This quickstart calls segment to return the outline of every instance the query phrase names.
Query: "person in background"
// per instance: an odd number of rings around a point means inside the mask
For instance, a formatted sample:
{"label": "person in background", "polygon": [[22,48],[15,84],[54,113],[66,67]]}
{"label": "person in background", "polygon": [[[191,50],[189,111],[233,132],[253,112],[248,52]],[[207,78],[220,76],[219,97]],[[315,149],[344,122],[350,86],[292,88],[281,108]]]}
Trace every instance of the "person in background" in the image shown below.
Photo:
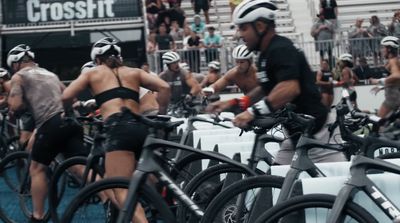
{"label": "person in background", "polygon": [[191,31],[190,37],[187,40],[187,45],[184,46],[185,50],[185,58],[188,63],[190,67],[190,71],[198,73],[200,72],[200,49],[202,46],[201,38],[197,34],[195,31]]}
{"label": "person in background", "polygon": [[362,24],[364,20],[362,18],[358,18],[357,17],[355,26],[350,28],[349,32],[348,32],[350,48],[350,51],[354,60],[353,63],[355,63],[357,58],[362,57],[366,57],[370,50],[369,41],[365,38],[369,38],[368,31],[362,27]]}
{"label": "person in background", "polygon": [[200,14],[200,11],[203,10],[206,24],[209,24],[210,22],[209,15],[208,11],[210,7],[210,0],[191,0],[191,1],[195,14]]}
{"label": "person in background", "polygon": [[146,52],[147,60],[149,64],[150,67],[154,69],[156,68],[156,56],[157,46],[156,37],[156,33],[152,32],[148,34],[148,41],[146,47]]}
{"label": "person in background", "polygon": [[197,14],[193,16],[193,22],[190,27],[192,31],[196,32],[200,37],[203,37],[204,34],[206,29],[206,24],[201,20],[201,16]]}
{"label": "person in background", "polygon": [[333,25],[334,32],[338,27],[338,23],[337,21],[338,13],[338,8],[336,0],[320,0],[319,8],[323,10],[325,15],[325,19],[329,20]]}
{"label": "person in background", "polygon": [[252,90],[258,87],[257,73],[257,69],[253,61],[254,54],[250,51],[248,49],[246,45],[238,45],[232,52],[232,58],[235,60],[236,66],[229,70],[220,78],[214,83],[207,87],[203,88],[203,93],[208,96],[214,94],[223,90],[229,85],[236,85],[245,95],[237,100],[218,101],[211,104],[207,107],[207,111],[212,112],[221,112],[225,110],[233,108],[234,109],[238,108],[241,110],[245,110],[245,107],[249,105],[250,101],[250,97],[248,95]]}
{"label": "person in background", "polygon": [[382,23],[381,25],[379,18],[375,15],[370,18],[370,25],[367,30],[368,34],[371,39],[370,43],[372,52],[373,52],[374,58],[374,65],[377,66],[378,64],[378,59],[381,63],[382,61],[380,50],[380,42],[382,38],[388,35],[388,32],[386,28]]}
{"label": "person in background", "polygon": [[220,62],[216,61],[212,61],[208,63],[208,72],[205,76],[200,85],[201,85],[202,88],[207,87],[214,83],[220,78],[221,78],[220,69]]}
{"label": "person in background", "polygon": [[357,77],[352,70],[353,64],[353,58],[351,54],[345,53],[340,55],[339,60],[341,61],[340,65],[341,71],[341,77],[339,81],[335,81],[333,82],[334,86],[340,86],[348,90],[349,94],[349,99],[352,104],[354,108],[358,108],[357,101],[357,94],[354,86],[358,81]]}
{"label": "person in background", "polygon": [[394,14],[392,20],[393,21],[389,24],[388,29],[392,36],[394,36],[398,38],[400,38],[400,10],[397,10]]}
{"label": "person in background", "polygon": [[333,75],[330,69],[329,65],[328,60],[324,59],[321,64],[321,68],[318,72],[317,70],[316,79],[316,83],[319,87],[321,94],[322,99],[321,100],[324,105],[329,109],[331,108],[333,101],[334,97],[333,82]]}
{"label": "person in background", "polygon": [[367,81],[371,76],[372,78],[372,71],[367,62],[367,61],[365,57],[360,57],[358,60],[358,64],[353,70],[355,74],[361,82],[362,81]]}
{"label": "person in background", "polygon": [[171,91],[171,104],[175,104],[179,102],[184,94],[186,100],[189,100],[199,94],[201,90],[201,88],[199,84],[190,71],[184,69],[179,66],[181,59],[178,53],[171,51],[169,51],[164,54],[162,58],[165,65],[166,63],[166,70],[159,74],[160,78],[168,83],[170,87]]}
{"label": "person in background", "polygon": [[163,66],[162,59],[162,54],[166,51],[172,49],[170,50],[175,50],[176,48],[175,42],[172,36],[168,33],[167,32],[167,28],[165,23],[161,23],[158,28],[158,33],[156,36],[156,49],[160,50],[161,51],[159,57],[160,58],[159,63],[159,67],[162,68]]}
{"label": "person in background", "polygon": [[209,26],[208,29],[208,33],[204,39],[204,47],[206,48],[205,52],[206,56],[206,62],[208,63],[211,61],[215,60],[219,60],[219,50],[222,46],[222,42],[221,37],[219,34],[215,34],[215,27],[213,26]]}
{"label": "person in background", "polygon": [[330,21],[325,19],[325,12],[321,9],[319,14],[318,15],[318,19],[314,24],[312,27],[311,32],[311,36],[313,36],[316,41],[316,51],[319,51],[321,64],[324,58],[325,54],[327,54],[328,59],[330,67],[331,66],[333,66],[333,58],[332,54],[333,42],[333,38],[334,30],[333,25]]}

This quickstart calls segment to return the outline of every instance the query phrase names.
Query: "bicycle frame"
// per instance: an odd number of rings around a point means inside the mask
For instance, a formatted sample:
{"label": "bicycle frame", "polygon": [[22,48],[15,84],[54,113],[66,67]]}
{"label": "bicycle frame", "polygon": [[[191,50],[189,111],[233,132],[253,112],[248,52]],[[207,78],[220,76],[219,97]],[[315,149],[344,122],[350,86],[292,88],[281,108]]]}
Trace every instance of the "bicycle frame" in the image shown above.
{"label": "bicycle frame", "polygon": [[202,217],[204,213],[174,182],[162,168],[162,163],[153,150],[160,148],[167,147],[171,149],[177,149],[201,154],[224,163],[227,163],[243,169],[250,175],[254,176],[257,174],[247,166],[224,156],[219,154],[195,149],[191,147],[168,141],[151,137],[147,137],[144,145],[143,150],[136,169],[131,179],[128,191],[127,199],[118,217],[118,223],[129,222],[128,216],[132,216],[135,209],[138,198],[137,197],[137,193],[139,186],[143,184],[149,173],[153,173],[162,183],[170,189],[177,198],[181,201],[194,213],[199,217]]}
{"label": "bicycle frame", "polygon": [[383,161],[378,159],[374,160],[363,156],[358,155],[354,159],[351,165],[350,170],[351,177],[347,181],[338,194],[328,218],[327,223],[334,223],[341,222],[341,213],[347,201],[352,200],[355,194],[359,191],[364,191],[369,198],[392,220],[400,221],[400,211],[398,207],[382,192],[379,189],[366,175],[367,170],[371,169],[375,169],[389,172],[397,174],[400,174],[400,167],[394,164]]}

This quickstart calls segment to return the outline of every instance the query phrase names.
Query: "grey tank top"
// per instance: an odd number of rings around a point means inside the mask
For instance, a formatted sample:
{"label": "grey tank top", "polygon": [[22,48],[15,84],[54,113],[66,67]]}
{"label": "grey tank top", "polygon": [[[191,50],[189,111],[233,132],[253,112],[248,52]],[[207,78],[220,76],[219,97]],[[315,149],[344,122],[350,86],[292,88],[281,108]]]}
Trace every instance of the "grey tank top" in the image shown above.
{"label": "grey tank top", "polygon": [[63,107],[61,99],[62,96],[61,83],[58,77],[53,73],[43,68],[36,66],[33,67],[28,67],[21,69],[18,73],[22,79],[22,87],[24,94],[24,99],[33,115],[35,120],[36,128],[38,128],[44,123],[55,115],[59,113],[63,112]]}

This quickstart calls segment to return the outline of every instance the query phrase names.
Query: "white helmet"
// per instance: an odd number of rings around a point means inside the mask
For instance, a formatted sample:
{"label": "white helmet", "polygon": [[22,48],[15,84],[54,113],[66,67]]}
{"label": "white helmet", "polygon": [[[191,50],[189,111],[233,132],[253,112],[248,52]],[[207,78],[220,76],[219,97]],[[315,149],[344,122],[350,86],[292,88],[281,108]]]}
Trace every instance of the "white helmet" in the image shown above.
{"label": "white helmet", "polygon": [[179,63],[179,67],[182,69],[187,70],[185,71],[190,71],[190,69],[189,65],[185,62],[181,63]]}
{"label": "white helmet", "polygon": [[392,36],[386,36],[386,37],[382,39],[380,44],[383,46],[387,46],[395,48],[399,48],[399,38]]}
{"label": "white helmet", "polygon": [[114,56],[119,56],[121,52],[121,48],[117,45],[117,41],[114,39],[110,37],[105,37],[99,40],[95,43],[94,44],[91,51],[91,59],[94,61],[97,56],[102,55],[106,52],[112,48],[116,50],[118,53],[119,54]]}
{"label": "white helmet", "polygon": [[248,49],[246,45],[237,45],[239,46],[235,47],[232,53],[232,57],[235,59],[252,59],[253,57],[253,53],[250,51]]}
{"label": "white helmet", "polygon": [[8,52],[7,59],[7,64],[10,68],[12,65],[12,63],[20,61],[23,57],[24,56],[26,55],[33,59],[35,58],[35,54],[31,51],[30,52],[31,48],[28,45],[22,44],[16,46]]}
{"label": "white helmet", "polygon": [[178,53],[171,51],[169,51],[167,52],[162,55],[162,59],[164,64],[171,64],[177,62],[181,61],[180,60],[180,57]]}
{"label": "white helmet", "polygon": [[90,61],[86,63],[81,67],[81,73],[82,73],[92,68],[96,67],[96,64],[92,61]]}
{"label": "white helmet", "polygon": [[261,18],[269,20],[275,20],[276,16],[276,13],[278,9],[276,5],[269,0],[244,0],[236,7],[233,13],[233,21],[236,25],[240,25],[240,24],[253,22]]}
{"label": "white helmet", "polygon": [[10,79],[8,78],[10,78],[10,74],[9,74],[8,70],[4,69],[5,68],[0,68],[0,78]]}
{"label": "white helmet", "polygon": [[339,60],[343,61],[347,61],[352,63],[353,62],[353,58],[351,54],[345,53],[343,55],[342,53],[339,57]]}
{"label": "white helmet", "polygon": [[208,63],[208,68],[211,68],[215,70],[220,70],[220,62],[216,61],[212,61]]}

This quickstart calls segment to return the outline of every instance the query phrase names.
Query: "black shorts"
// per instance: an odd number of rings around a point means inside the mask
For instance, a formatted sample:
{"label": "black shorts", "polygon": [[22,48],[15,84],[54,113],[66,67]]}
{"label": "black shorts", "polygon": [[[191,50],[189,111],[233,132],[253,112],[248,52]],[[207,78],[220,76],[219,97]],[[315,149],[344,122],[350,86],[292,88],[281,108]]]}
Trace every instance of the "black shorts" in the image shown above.
{"label": "black shorts", "polygon": [[194,10],[195,14],[199,14],[201,10],[206,11],[210,10],[209,9],[209,0],[195,0],[194,5]]}
{"label": "black shorts", "polygon": [[125,111],[123,112],[115,113],[108,117],[104,124],[104,128],[103,128],[106,138],[104,146],[107,152],[123,150],[124,151],[131,151],[135,153],[136,159],[139,159],[142,148],[145,140],[148,134],[148,128],[144,125],[136,121],[136,120],[130,112]]}
{"label": "black shorts", "polygon": [[19,126],[22,131],[24,131],[33,132],[33,131],[35,128],[35,123],[34,119],[33,114],[29,112],[24,112],[19,118]]}
{"label": "black shorts", "polygon": [[82,127],[74,123],[70,122],[66,122],[61,118],[61,114],[57,114],[48,120],[39,128],[37,130],[34,143],[32,150],[32,159],[36,161],[45,165],[49,165],[54,158],[60,153],[61,153],[67,158],[75,156],[85,156],[88,154],[88,150],[83,144],[83,131]]}

